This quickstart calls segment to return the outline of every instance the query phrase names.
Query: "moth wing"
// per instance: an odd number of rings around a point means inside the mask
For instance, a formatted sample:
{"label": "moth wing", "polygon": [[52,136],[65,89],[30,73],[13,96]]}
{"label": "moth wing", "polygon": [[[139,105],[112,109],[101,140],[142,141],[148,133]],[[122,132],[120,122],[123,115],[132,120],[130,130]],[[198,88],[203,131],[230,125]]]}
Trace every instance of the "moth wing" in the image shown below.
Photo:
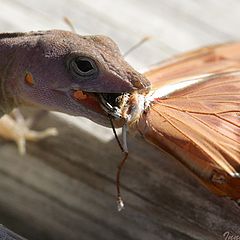
{"label": "moth wing", "polygon": [[168,60],[162,62],[157,66],[146,72],[143,74],[148,78],[149,78],[154,88],[158,88],[174,83],[178,83],[182,79],[191,79],[197,76],[204,75],[210,73],[218,73],[235,71],[240,69],[240,42],[232,42],[234,43],[229,43],[217,45],[214,45],[202,48],[179,55]]}
{"label": "moth wing", "polygon": [[[174,64],[175,74],[175,79],[172,79],[173,75],[171,72],[173,65],[160,66],[158,70],[151,71],[146,74],[148,78],[153,84],[154,91],[147,96],[151,103],[149,109],[141,117],[137,127],[146,139],[173,155],[178,159],[196,175],[213,191],[221,195],[228,196],[234,199],[240,199],[240,102],[240,58],[238,61],[238,55],[240,56],[240,44],[234,44],[232,45],[223,45],[209,48],[209,53],[205,50],[199,50],[190,54],[186,54],[176,60]],[[205,56],[209,56],[214,52],[220,52],[225,53],[223,58],[232,60],[214,60],[214,63],[202,63],[203,51]],[[162,94],[158,95],[159,90],[163,89],[168,83],[177,85],[180,83],[187,83],[181,88],[176,89],[166,95]],[[200,69],[191,69],[190,65],[192,60],[199,63]],[[185,80],[184,73],[179,70],[183,65],[188,69]],[[170,78],[161,82],[161,78],[164,74]],[[225,67],[227,62],[229,62],[229,67]],[[238,50],[238,54],[233,49]],[[225,65],[221,62],[225,61]],[[231,50],[229,53],[227,49]]]}

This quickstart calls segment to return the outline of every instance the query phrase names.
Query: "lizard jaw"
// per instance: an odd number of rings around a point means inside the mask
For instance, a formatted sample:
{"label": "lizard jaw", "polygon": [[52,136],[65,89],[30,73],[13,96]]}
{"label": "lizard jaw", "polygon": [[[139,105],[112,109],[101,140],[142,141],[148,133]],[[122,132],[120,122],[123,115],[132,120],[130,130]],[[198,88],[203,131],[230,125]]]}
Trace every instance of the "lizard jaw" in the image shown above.
{"label": "lizard jaw", "polygon": [[86,92],[79,90],[73,90],[71,94],[72,99],[75,101],[79,104],[83,105],[85,108],[95,112],[100,115],[107,118],[111,117],[117,127],[122,127],[122,126],[126,121],[126,117],[123,113],[124,108],[127,103],[128,98],[130,94],[128,93],[100,93]]}
{"label": "lizard jaw", "polygon": [[100,103],[100,105],[105,112],[114,119],[124,119],[124,117],[122,113],[122,109],[127,102],[129,95],[128,93],[101,93],[96,95],[98,96]]}
{"label": "lizard jaw", "polygon": [[113,120],[115,127],[122,127],[125,123],[134,124],[140,116],[142,112],[148,108],[148,101],[146,101],[146,97],[147,91],[143,94],[136,91],[129,93],[99,93],[85,92],[79,91],[81,92],[75,92],[74,97],[75,95],[75,101],[81,101],[81,104],[85,106],[86,108],[91,110],[105,118],[110,118]]}

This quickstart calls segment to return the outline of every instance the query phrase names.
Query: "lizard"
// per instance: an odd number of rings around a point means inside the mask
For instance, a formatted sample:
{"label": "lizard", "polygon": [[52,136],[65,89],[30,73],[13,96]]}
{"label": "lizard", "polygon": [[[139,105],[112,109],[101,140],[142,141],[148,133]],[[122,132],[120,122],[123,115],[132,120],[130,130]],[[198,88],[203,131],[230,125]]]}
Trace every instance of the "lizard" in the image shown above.
{"label": "lizard", "polygon": [[[107,101],[115,101],[118,95],[125,93],[148,91],[150,88],[150,82],[126,62],[117,45],[113,40],[108,37],[100,35],[96,35],[82,36],[72,32],[60,30],[49,30],[47,31],[4,33],[0,33],[0,117],[7,113],[9,113],[15,108],[21,106],[31,106],[35,108],[66,113],[70,115],[87,117],[89,119],[97,123],[105,126],[109,126],[107,112],[102,109],[100,98],[108,97]],[[0,123],[0,127],[4,130],[0,132],[5,138],[16,140],[21,154],[25,153],[25,139],[36,140],[49,135],[57,135],[56,129],[47,129],[46,131],[38,133],[29,129],[20,115],[15,113],[16,121],[11,117],[5,115]],[[123,126],[123,122],[119,119],[114,121],[117,127]]]}

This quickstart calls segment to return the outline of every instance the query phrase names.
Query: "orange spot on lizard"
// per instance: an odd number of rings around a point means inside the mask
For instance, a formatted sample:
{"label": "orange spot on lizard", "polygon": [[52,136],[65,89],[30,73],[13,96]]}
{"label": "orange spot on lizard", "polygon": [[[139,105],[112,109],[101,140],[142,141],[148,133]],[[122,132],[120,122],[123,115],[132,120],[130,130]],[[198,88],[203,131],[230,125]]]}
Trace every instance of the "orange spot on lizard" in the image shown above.
{"label": "orange spot on lizard", "polygon": [[35,85],[34,84],[34,80],[32,74],[30,72],[26,72],[25,77],[25,83],[31,86]]}
{"label": "orange spot on lizard", "polygon": [[73,97],[77,100],[85,100],[87,97],[87,95],[82,92],[83,91],[77,90],[75,92],[74,90]]}

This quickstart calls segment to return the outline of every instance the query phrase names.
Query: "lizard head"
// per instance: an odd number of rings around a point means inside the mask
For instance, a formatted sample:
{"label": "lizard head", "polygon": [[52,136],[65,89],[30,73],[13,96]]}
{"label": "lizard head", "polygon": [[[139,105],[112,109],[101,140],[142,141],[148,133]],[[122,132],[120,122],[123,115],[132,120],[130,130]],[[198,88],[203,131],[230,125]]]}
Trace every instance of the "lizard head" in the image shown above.
{"label": "lizard head", "polygon": [[131,67],[123,58],[116,43],[109,38],[104,36],[81,36],[70,32],[57,30],[42,32],[32,32],[24,34],[18,37],[18,40],[13,41],[12,47],[17,47],[14,69],[18,76],[11,76],[18,78],[18,82],[15,88],[17,99],[21,103],[26,104],[35,105],[41,108],[58,111],[77,116],[83,116],[106,126],[107,114],[112,112],[111,108],[115,104],[117,98],[125,93],[130,93],[135,91],[142,92],[148,91],[150,87],[149,81],[143,76]]}

